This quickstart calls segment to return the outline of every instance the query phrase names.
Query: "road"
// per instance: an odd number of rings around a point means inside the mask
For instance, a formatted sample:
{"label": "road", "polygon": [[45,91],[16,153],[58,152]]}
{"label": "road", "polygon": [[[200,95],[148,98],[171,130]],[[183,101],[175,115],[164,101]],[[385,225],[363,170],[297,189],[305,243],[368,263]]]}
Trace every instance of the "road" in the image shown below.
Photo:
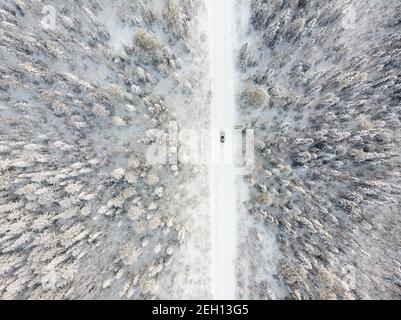
{"label": "road", "polygon": [[[237,223],[235,205],[235,175],[232,146],[232,132],[235,116],[234,79],[235,75],[234,66],[234,0],[207,0],[209,21],[210,64],[211,68],[212,86],[211,126],[212,130],[212,157],[210,187],[211,193],[212,235],[212,267],[213,295],[214,299],[236,299],[236,281],[234,263],[236,256],[237,241],[236,237]],[[219,140],[219,134],[222,129],[226,132],[226,141],[223,145]]]}

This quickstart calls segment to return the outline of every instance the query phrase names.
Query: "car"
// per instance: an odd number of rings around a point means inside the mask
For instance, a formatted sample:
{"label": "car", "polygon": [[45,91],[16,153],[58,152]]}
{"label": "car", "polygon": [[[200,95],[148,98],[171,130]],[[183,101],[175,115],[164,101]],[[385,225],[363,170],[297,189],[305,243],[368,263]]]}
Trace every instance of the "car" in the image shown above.
{"label": "car", "polygon": [[220,142],[223,143],[225,142],[225,133],[226,132],[222,131],[220,133]]}

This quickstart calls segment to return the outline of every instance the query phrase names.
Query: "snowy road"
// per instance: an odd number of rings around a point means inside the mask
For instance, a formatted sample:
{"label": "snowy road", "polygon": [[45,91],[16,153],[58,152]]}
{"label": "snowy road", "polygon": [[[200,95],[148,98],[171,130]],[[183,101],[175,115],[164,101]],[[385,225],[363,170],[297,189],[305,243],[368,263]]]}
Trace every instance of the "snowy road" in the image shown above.
{"label": "snowy road", "polygon": [[[212,241],[213,259],[212,267],[213,295],[215,299],[236,299],[236,281],[234,263],[236,256],[237,241],[236,236],[237,223],[235,205],[234,187],[235,177],[234,162],[232,158],[232,138],[231,133],[233,128],[235,115],[234,82],[234,33],[234,0],[207,0],[209,16],[209,27],[210,57],[212,81],[212,110],[211,114],[212,142],[211,189],[211,200],[213,237]],[[226,134],[226,143],[220,143],[219,138],[220,130],[224,130]]]}

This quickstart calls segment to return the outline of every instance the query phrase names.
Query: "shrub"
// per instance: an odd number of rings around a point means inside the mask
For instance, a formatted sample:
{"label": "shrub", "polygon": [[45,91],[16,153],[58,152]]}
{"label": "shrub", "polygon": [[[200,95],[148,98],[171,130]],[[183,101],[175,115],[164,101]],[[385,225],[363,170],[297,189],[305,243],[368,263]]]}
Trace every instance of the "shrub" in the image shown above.
{"label": "shrub", "polygon": [[182,15],[181,8],[177,5],[176,1],[168,0],[163,11],[163,15],[167,22],[167,25],[169,29],[177,39],[181,38],[184,32],[184,23]]}
{"label": "shrub", "polygon": [[148,54],[152,55],[156,53],[159,49],[160,45],[158,41],[155,36],[151,33],[150,33],[143,29],[140,29],[135,35],[135,44]]}
{"label": "shrub", "polygon": [[269,96],[269,95],[265,89],[261,87],[255,87],[250,89],[246,89],[242,94],[242,99],[244,103],[257,107],[259,107],[263,106],[266,102]]}

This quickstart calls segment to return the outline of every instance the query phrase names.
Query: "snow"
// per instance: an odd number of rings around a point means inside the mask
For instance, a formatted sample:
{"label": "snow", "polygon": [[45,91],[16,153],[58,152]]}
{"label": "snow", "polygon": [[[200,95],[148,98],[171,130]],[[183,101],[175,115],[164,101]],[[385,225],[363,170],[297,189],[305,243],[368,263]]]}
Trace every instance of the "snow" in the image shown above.
{"label": "snow", "polygon": [[[393,299],[399,297],[400,229],[399,201],[401,188],[400,157],[400,22],[401,0],[359,1],[171,0],[59,1],[48,7],[40,1],[4,0],[0,9],[0,95],[2,116],[0,146],[1,185],[0,190],[0,299]],[[248,172],[237,169],[239,150],[243,144],[243,135],[233,136],[233,127],[254,128],[255,142],[245,145],[255,147],[255,161]],[[147,153],[167,138],[170,164],[154,164],[146,160]],[[46,28],[43,9],[57,13],[55,28]],[[219,134],[226,131],[226,143],[220,143]],[[174,140],[172,126],[179,132],[178,143]],[[150,46],[144,46],[144,39],[150,40]],[[214,162],[202,162],[211,156]]]}
{"label": "snow", "polygon": [[[235,196],[237,215],[237,250],[242,253],[237,257],[236,269],[237,299],[257,299],[262,297],[256,293],[266,289],[265,298],[270,298],[266,291],[274,292],[276,298],[283,299],[286,295],[286,291],[282,284],[275,278],[280,262],[283,257],[277,238],[277,230],[266,224],[264,220],[251,214],[244,204],[252,201],[250,186],[244,179],[243,175],[238,174],[239,169],[235,178]],[[250,28],[251,0],[237,0],[235,4],[235,32],[236,38],[234,50],[235,56],[239,57],[239,51],[246,41],[251,47],[255,47],[260,40],[254,30]],[[236,124],[250,122],[256,118],[254,126],[255,138],[260,134],[259,122],[271,123],[276,115],[276,110],[265,111],[263,107],[245,111],[237,109]],[[251,68],[249,72],[243,73],[237,72],[234,77],[236,94],[241,93],[247,80],[253,72],[260,67]],[[234,143],[241,152],[242,138],[240,134]],[[266,58],[258,63],[265,63],[266,70],[271,60]],[[253,165],[259,166],[258,158]]]}
{"label": "snow", "polygon": [[[211,109],[212,149],[211,179],[210,183],[212,226],[212,245],[213,255],[212,266],[213,298],[218,299],[234,299],[236,295],[235,265],[237,241],[236,236],[237,221],[234,196],[235,196],[234,182],[235,172],[234,163],[232,158],[233,152],[232,147],[232,131],[235,115],[234,80],[235,75],[233,51],[234,29],[233,21],[234,13],[233,7],[234,3],[230,0],[224,0],[218,1],[208,0],[209,24],[210,61],[212,84],[212,105]],[[219,130],[226,130],[226,142],[223,144],[219,142]]]}

